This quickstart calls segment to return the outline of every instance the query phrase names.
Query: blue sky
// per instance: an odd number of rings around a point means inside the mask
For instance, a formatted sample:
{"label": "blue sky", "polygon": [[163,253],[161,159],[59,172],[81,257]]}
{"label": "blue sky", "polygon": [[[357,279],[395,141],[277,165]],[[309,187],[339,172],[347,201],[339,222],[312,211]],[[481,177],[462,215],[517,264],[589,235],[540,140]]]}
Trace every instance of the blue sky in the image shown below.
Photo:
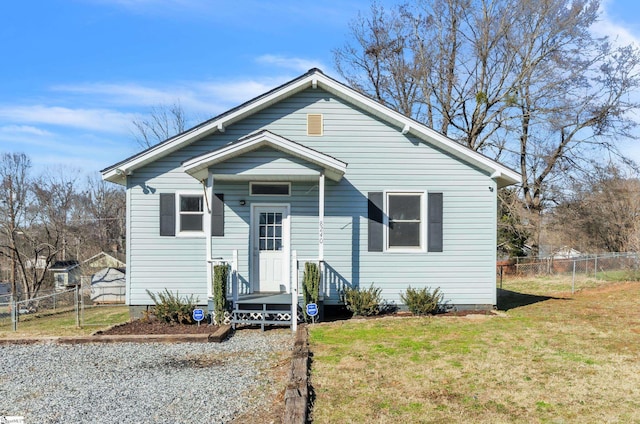
{"label": "blue sky", "polygon": [[[349,21],[370,7],[370,0],[274,1],[240,0],[24,0],[1,2],[0,12],[0,152],[25,152],[38,170],[63,164],[74,167],[85,173],[96,172],[140,150],[132,133],[132,121],[146,115],[154,105],[180,102],[194,124],[220,113],[297,76],[315,66],[336,77],[331,51],[346,42]],[[640,44],[640,4],[635,0],[608,0],[602,4],[602,19],[593,31],[618,37],[623,42]],[[640,163],[640,148],[632,148],[633,142],[625,149],[629,156]],[[385,0],[378,3],[389,5],[396,2]]]}

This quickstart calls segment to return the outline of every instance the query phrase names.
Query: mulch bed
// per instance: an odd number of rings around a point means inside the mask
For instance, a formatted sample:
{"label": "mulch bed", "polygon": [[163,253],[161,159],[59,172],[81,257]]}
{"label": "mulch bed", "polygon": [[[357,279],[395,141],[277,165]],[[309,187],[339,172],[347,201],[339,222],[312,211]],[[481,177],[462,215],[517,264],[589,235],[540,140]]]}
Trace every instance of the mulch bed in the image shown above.
{"label": "mulch bed", "polygon": [[168,323],[155,319],[137,319],[130,322],[118,325],[106,330],[96,333],[103,335],[129,335],[152,334],[207,334],[214,333],[219,327],[201,322],[199,326],[196,324],[182,324]]}
{"label": "mulch bed", "polygon": [[[199,326],[196,324],[183,324],[169,323],[153,318],[151,319],[137,319],[123,324],[117,325],[109,329],[101,331],[95,334],[106,335],[132,335],[155,334],[210,334],[215,332],[219,327],[201,322]],[[450,311],[436,316],[463,316],[471,314],[492,315],[492,311],[480,310],[467,310],[463,311]],[[381,318],[387,316],[413,316],[410,312],[403,311],[390,314],[384,314],[365,318],[370,319]],[[326,317],[328,322],[337,319],[349,319],[350,317],[344,316],[342,317]]]}

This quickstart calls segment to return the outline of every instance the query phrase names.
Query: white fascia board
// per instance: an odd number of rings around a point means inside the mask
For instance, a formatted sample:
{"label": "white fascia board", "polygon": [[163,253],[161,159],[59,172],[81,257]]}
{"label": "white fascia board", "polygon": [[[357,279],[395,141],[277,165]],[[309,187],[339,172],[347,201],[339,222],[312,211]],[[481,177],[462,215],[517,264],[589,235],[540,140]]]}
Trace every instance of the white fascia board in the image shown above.
{"label": "white fascia board", "polygon": [[272,104],[276,103],[282,99],[311,86],[311,81],[314,75],[310,75],[283,87],[264,97],[260,98],[246,106],[223,116],[200,127],[196,127],[191,131],[177,136],[173,139],[162,144],[128,160],[105,170],[102,174],[102,179],[117,183],[120,179],[117,173],[118,169],[130,172],[152,162],[189,144],[203,137],[215,132],[224,132],[225,128],[234,123]]}
{"label": "white fascia board", "polygon": [[[282,87],[265,96],[254,101],[249,104],[189,132],[181,135],[170,141],[164,143],[149,151],[117,165],[103,172],[103,179],[123,184],[122,178],[117,172],[118,170],[130,172],[211,133],[222,130],[231,124],[298,92],[310,87],[320,87],[350,102],[358,105],[383,119],[396,125],[403,131],[411,132],[426,142],[430,142],[442,149],[491,173],[501,172],[498,182],[500,187],[521,182],[520,174],[472,150],[465,147],[432,129],[385,106],[351,88],[344,85],[328,77],[321,72],[313,72],[300,79]],[[306,154],[305,157],[311,158],[314,154]],[[290,144],[287,149],[294,151]]]}
{"label": "white fascia board", "polygon": [[378,116],[397,125],[401,129],[403,134],[411,132],[424,140],[433,144],[457,157],[476,165],[492,174],[499,172],[498,180],[500,187],[521,182],[521,175],[505,166],[483,155],[460,144],[438,132],[381,104],[370,98],[319,73],[317,77],[319,85],[326,90],[360,106]]}
{"label": "white fascia board", "polygon": [[346,172],[347,164],[341,161],[299,144],[290,142],[286,139],[277,136],[273,134],[269,134],[268,141],[275,148],[284,152],[316,164],[342,174]]}
{"label": "white fascia board", "polygon": [[245,153],[259,148],[263,146],[269,146],[275,149],[315,164],[325,168],[327,172],[327,176],[331,175],[335,181],[340,179],[346,171],[347,164],[336,159],[268,132],[261,132],[253,136],[250,136],[236,143],[205,154],[195,158],[188,160],[183,163],[183,170],[196,178],[200,175],[204,175],[204,171],[211,166],[241,155]]}
{"label": "white fascia board", "polygon": [[184,146],[182,145],[189,144],[199,138],[207,135],[216,131],[218,126],[217,121],[199,128],[195,128],[194,130],[177,136],[173,139],[157,146],[147,151],[124,162],[118,164],[102,172],[102,179],[117,183],[121,180],[121,176],[124,171],[128,175],[132,174],[134,170],[152,162],[161,157],[178,150]]}

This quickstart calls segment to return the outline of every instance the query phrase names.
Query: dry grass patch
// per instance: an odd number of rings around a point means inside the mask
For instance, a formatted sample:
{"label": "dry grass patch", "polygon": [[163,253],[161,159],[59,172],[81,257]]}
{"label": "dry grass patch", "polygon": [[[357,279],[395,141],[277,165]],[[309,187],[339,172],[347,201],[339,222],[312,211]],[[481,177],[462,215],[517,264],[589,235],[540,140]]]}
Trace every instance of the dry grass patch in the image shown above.
{"label": "dry grass patch", "polygon": [[317,325],[310,328],[311,346],[314,355],[312,382],[316,396],[313,415],[315,423],[419,422],[640,422],[640,283],[619,283],[582,291],[571,298],[558,297],[510,309],[506,316],[477,320],[461,317],[393,318],[353,321]]}
{"label": "dry grass patch", "polygon": [[18,331],[12,331],[12,324],[9,322],[0,327],[0,338],[8,339],[15,338],[43,337],[74,336],[89,335],[96,331],[107,328],[113,325],[126,322],[130,319],[128,307],[124,306],[110,306],[108,307],[101,307],[91,308],[84,311],[83,320],[86,325],[82,328],[76,328],[76,314],[74,310],[48,315],[21,315],[18,324]]}

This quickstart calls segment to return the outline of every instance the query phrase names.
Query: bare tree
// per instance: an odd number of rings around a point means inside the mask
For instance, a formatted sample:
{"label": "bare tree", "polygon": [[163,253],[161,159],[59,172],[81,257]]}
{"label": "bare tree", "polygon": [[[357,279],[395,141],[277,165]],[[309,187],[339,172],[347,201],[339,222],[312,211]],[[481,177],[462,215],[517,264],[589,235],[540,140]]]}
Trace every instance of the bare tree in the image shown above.
{"label": "bare tree", "polygon": [[596,164],[593,171],[583,176],[568,194],[566,199],[555,207],[550,215],[549,232],[556,233],[556,244],[572,246],[587,252],[609,251],[614,252],[633,251],[637,249],[638,232],[640,219],[640,178],[630,170],[624,170],[612,164],[601,166]]}
{"label": "bare tree", "polygon": [[10,262],[10,277],[13,295],[20,293],[26,299],[33,299],[43,287],[47,287],[52,282],[49,267],[58,260],[87,258],[103,250],[122,252],[124,248],[125,220],[125,199],[124,190],[118,186],[112,186],[98,178],[90,178],[84,192],[81,186],[78,170],[71,170],[67,167],[48,170],[37,178],[31,177],[31,161],[24,153],[5,153],[0,156],[0,256]]}
{"label": "bare tree", "polygon": [[123,253],[125,249],[124,243],[126,230],[125,213],[126,204],[124,188],[108,183],[97,176],[92,176],[87,179],[87,189],[79,195],[78,199],[84,206],[82,210],[82,215],[79,219],[79,231],[83,238],[83,243],[95,252],[104,251]]}
{"label": "bare tree", "polygon": [[27,223],[21,227],[21,242],[16,261],[22,281],[22,294],[27,300],[36,297],[39,291],[46,283],[50,282],[48,270],[55,261],[66,257],[66,242],[71,232],[69,222],[72,218],[73,210],[73,200],[78,176],[69,173],[65,173],[48,172],[31,182],[28,187],[32,194],[33,202],[27,212],[29,218]]}
{"label": "bare tree", "polygon": [[396,11],[386,12],[382,6],[375,3],[371,7],[370,16],[360,15],[349,25],[356,45],[347,45],[342,49],[334,50],[335,62],[338,70],[350,85],[382,103],[408,116],[420,114],[419,101],[420,92],[416,73],[420,71],[417,62],[406,54],[410,47],[412,29],[405,25],[400,13]]}
{"label": "bare tree", "polygon": [[507,187],[498,191],[498,215],[497,230],[498,252],[501,257],[516,257],[527,256],[527,243],[536,226],[536,221],[532,222],[524,212],[519,198],[517,189],[513,187]]}
{"label": "bare tree", "polygon": [[169,105],[160,105],[152,107],[148,117],[133,121],[133,134],[137,143],[141,148],[145,149],[185,131],[187,127],[187,117],[179,101]]}
{"label": "bare tree", "polygon": [[19,227],[29,225],[28,214],[31,200],[29,188],[30,184],[29,173],[31,166],[31,160],[23,153],[3,153],[0,159],[0,226],[2,230],[2,243],[0,253],[10,259],[12,292],[15,296],[19,279],[18,270],[18,262],[21,258],[20,243],[22,232]]}
{"label": "bare tree", "polygon": [[342,76],[363,92],[407,115],[419,120],[468,147],[510,164],[523,175],[522,190],[524,207],[532,214],[530,221],[539,220],[549,188],[563,183],[562,178],[578,168],[586,168],[594,154],[610,153],[619,156],[615,142],[620,137],[633,138],[632,128],[636,125],[630,113],[639,106],[629,95],[640,86],[640,52],[634,46],[614,47],[605,39],[595,39],[589,30],[598,17],[599,2],[590,0],[419,0],[388,12],[375,3],[368,18],[360,16],[353,22],[351,41],[334,52],[337,67]]}

